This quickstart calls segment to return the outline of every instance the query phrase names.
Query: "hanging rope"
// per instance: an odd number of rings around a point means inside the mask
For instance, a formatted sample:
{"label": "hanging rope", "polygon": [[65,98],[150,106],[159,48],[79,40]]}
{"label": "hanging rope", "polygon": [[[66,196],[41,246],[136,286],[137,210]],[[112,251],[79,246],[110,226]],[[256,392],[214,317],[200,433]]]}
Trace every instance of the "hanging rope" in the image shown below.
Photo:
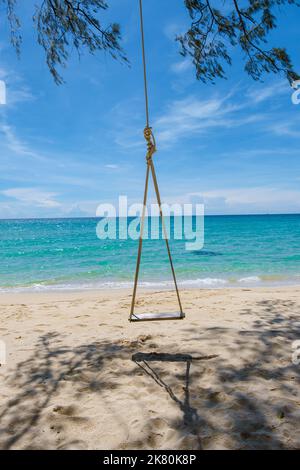
{"label": "hanging rope", "polygon": [[139,0],[140,22],[141,31],[142,51],[143,66],[144,80],[145,105],[146,111],[146,127],[149,128],[149,106],[148,96],[147,75],[147,68],[146,64],[145,45],[144,29],[143,12],[143,5],[142,0]]}
{"label": "hanging rope", "polygon": [[144,23],[143,18],[143,5],[142,0],[139,0],[140,20],[141,33],[142,51],[144,82],[145,106],[146,116],[146,126],[144,130],[144,137],[147,143],[147,151],[146,158],[147,166],[145,186],[144,192],[143,207],[140,226],[140,234],[138,252],[132,300],[129,320],[131,320],[133,316],[136,317],[134,313],[135,303],[138,281],[142,251],[142,247],[144,232],[144,226],[148,193],[149,177],[150,171],[151,172],[158,204],[160,216],[170,264],[178,301],[181,317],[183,318],[184,316],[175,273],[167,233],[162,208],[161,199],[156,174],[152,157],[156,151],[156,142],[150,126],[149,115],[148,85],[147,82],[147,72],[145,48]]}

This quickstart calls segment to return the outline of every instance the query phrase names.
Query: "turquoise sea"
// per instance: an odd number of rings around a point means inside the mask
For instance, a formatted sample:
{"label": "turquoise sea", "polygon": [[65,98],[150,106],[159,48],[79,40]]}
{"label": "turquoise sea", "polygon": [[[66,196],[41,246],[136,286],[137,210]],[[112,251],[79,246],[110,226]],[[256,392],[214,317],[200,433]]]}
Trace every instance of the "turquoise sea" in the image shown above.
{"label": "turquoise sea", "polygon": [[[97,219],[92,218],[74,219],[0,220],[0,291],[23,290],[91,289],[100,288],[128,287],[132,285],[137,253],[137,241],[129,240],[99,240],[96,235]],[[184,287],[232,287],[285,284],[300,284],[300,215],[255,215],[251,216],[205,216],[205,243],[203,249],[194,251],[185,251],[185,240],[171,240],[171,247],[176,271],[180,285]],[[164,288],[172,285],[164,240],[145,240],[141,271],[141,284],[145,287]]]}

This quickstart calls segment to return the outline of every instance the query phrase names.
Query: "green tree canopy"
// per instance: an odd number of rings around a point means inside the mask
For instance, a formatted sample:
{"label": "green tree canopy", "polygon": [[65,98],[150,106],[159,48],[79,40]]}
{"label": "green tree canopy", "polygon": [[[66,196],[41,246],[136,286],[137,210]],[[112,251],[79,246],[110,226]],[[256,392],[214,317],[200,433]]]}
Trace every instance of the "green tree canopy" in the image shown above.
{"label": "green tree canopy", "polygon": [[[284,46],[267,48],[268,34],[277,27],[278,7],[300,6],[298,0],[228,0],[222,2],[218,0],[183,0],[192,23],[187,32],[176,38],[180,45],[180,53],[184,56],[190,56],[195,68],[197,78],[205,82],[226,77],[225,66],[232,64],[232,50],[237,49],[241,50],[245,58],[245,70],[253,79],[258,80],[266,73],[283,73],[290,82],[300,77],[295,72],[289,55]],[[79,53],[85,48],[91,53],[99,51],[108,51],[113,58],[129,63],[122,48],[120,28],[118,24],[103,25],[100,14],[109,7],[105,0],[37,0],[37,4],[33,13],[33,21],[37,30],[37,41],[44,49],[48,67],[57,85],[64,81],[58,69],[66,66],[71,49],[75,48]],[[19,54],[22,40],[21,31],[21,22],[16,12],[17,0],[0,0],[5,9],[11,32],[11,42]]]}

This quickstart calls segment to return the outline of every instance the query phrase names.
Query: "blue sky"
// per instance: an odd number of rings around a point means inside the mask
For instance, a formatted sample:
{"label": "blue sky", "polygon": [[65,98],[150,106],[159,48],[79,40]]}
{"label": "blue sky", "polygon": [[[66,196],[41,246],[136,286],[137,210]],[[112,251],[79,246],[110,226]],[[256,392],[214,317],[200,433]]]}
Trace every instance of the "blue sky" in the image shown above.
{"label": "blue sky", "polygon": [[[94,216],[98,203],[116,202],[119,194],[128,196],[130,202],[141,202],[145,170],[143,131],[145,125],[139,24],[137,0],[110,1],[111,9],[103,15],[105,23],[112,19],[122,24],[123,44],[131,64],[129,68],[100,53],[94,56],[85,53],[79,61],[75,51],[64,74],[66,85],[56,87],[47,69],[42,49],[36,44],[31,19],[34,1],[28,0],[21,8],[23,39],[22,55],[19,61],[8,43],[7,29],[0,23],[0,79],[7,84],[7,105],[0,107],[0,218]],[[155,157],[163,201],[168,202],[204,201],[206,214],[280,213],[300,212],[300,107],[291,103],[292,90],[281,76],[265,76],[263,84],[255,82],[243,72],[242,56],[233,51],[234,65],[228,69],[228,80],[219,80],[215,86],[196,81],[191,63],[179,55],[174,36],[184,30],[189,20],[181,1],[163,0],[145,0],[146,25],[145,29],[148,60],[151,121],[159,150]],[[300,71],[299,8],[291,7],[280,13],[280,28],[272,34],[270,45],[285,45],[291,53],[295,65]]]}

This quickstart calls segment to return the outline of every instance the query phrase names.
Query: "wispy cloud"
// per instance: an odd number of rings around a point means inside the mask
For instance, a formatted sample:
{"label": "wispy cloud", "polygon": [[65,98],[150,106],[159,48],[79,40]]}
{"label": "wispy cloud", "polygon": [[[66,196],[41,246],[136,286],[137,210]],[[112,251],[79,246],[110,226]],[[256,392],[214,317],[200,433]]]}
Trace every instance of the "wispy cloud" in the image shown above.
{"label": "wispy cloud", "polygon": [[144,105],[140,98],[133,97],[130,99],[126,99],[119,103],[111,109],[110,116],[112,137],[116,145],[123,148],[125,150],[130,149],[130,151],[144,147],[144,140],[142,134],[142,128],[144,121],[143,113]]}
{"label": "wispy cloud", "polygon": [[6,93],[6,107],[12,107],[17,104],[24,102],[32,101],[36,99],[34,95],[28,86],[24,82],[22,78],[18,76],[15,72],[5,67],[0,67],[0,80],[5,83]]}
{"label": "wispy cloud", "polygon": [[251,102],[256,104],[261,103],[269,99],[274,99],[280,95],[291,93],[290,88],[287,81],[282,81],[278,82],[273,82],[272,84],[268,84],[264,83],[256,86],[256,88],[252,88],[248,91],[246,95],[250,100]]}
{"label": "wispy cloud", "polygon": [[[8,76],[8,70],[2,66],[0,68],[0,79],[5,80]],[[0,50],[1,52],[1,47]]]}
{"label": "wispy cloud", "polygon": [[205,205],[208,211],[213,211],[215,207],[220,211],[231,213],[267,213],[296,212],[300,212],[300,190],[296,190],[283,188],[258,186],[260,187],[242,188],[236,188],[232,189],[228,188],[206,191],[202,193]]}
{"label": "wispy cloud", "polygon": [[[289,125],[276,122],[277,116],[271,113],[271,105],[261,108],[261,104],[268,100],[271,102],[276,95],[288,93],[290,87],[284,82],[279,81],[269,87],[256,89],[245,89],[239,83],[224,96],[215,92],[207,99],[200,99],[195,95],[189,95],[181,99],[176,99],[167,103],[153,121],[154,132],[158,143],[166,147],[171,147],[179,141],[197,134],[202,135],[218,129],[227,129],[261,123],[255,129],[282,135],[298,136],[298,132]],[[126,100],[113,109],[115,121],[119,123],[116,132],[115,143],[125,149],[137,149],[144,145],[140,130],[142,121],[141,114],[137,109],[142,109],[143,104],[138,100]],[[171,66],[180,74],[191,62],[183,60]],[[127,112],[130,106],[130,113]]]}
{"label": "wispy cloud", "polygon": [[300,190],[283,189],[274,187],[257,186],[259,187],[243,188],[236,188],[232,189],[228,188],[209,191],[204,191],[202,194],[204,199],[219,198],[219,197],[223,198],[228,205],[239,204],[254,204],[261,203],[288,202],[295,201],[296,199],[300,200]]}
{"label": "wispy cloud", "polygon": [[292,157],[293,156],[298,157],[300,153],[299,149],[281,146],[281,147],[276,146],[268,148],[260,148],[258,147],[254,149],[241,148],[237,151],[230,151],[220,152],[218,155],[221,157],[225,157],[239,159],[248,159],[255,158],[259,157],[259,158],[271,156],[273,157],[284,156]]}
{"label": "wispy cloud", "polygon": [[115,164],[107,164],[106,163],[105,168],[110,169],[114,169],[112,170],[117,169],[119,168],[119,165]]}
{"label": "wispy cloud", "polygon": [[187,29],[187,24],[185,24],[181,21],[182,22],[174,21],[170,21],[164,28],[164,33],[167,38],[173,41],[174,41],[175,37],[179,35],[181,35],[185,33]]}
{"label": "wispy cloud", "polygon": [[171,71],[177,74],[180,74],[185,72],[191,69],[192,68],[192,64],[190,60],[190,59],[187,58],[180,61],[172,63],[171,66]]}
{"label": "wispy cloud", "polygon": [[19,87],[21,88],[9,88],[8,86],[7,95],[7,105],[9,106],[13,106],[20,103],[25,102],[30,102],[36,99],[36,98],[28,87],[24,86]]}
{"label": "wispy cloud", "polygon": [[163,144],[174,143],[184,136],[189,136],[193,134],[200,134],[219,127],[231,127],[245,125],[263,119],[263,115],[259,113],[242,116],[237,113],[244,108],[246,104],[235,103],[231,103],[228,96],[224,98],[217,97],[206,100],[200,100],[194,96],[191,96],[182,100],[175,101],[169,104],[164,114],[155,121],[155,127],[158,131],[157,136],[158,141]]}
{"label": "wispy cloud", "polygon": [[271,213],[300,212],[300,190],[277,187],[263,186],[256,186],[254,187],[220,188],[209,190],[205,190],[202,192],[189,192],[184,194],[171,197],[164,197],[164,202],[168,202],[169,204],[178,203],[184,204],[188,203],[199,204],[204,204],[205,209],[205,213],[210,214],[218,213],[225,214],[256,213]]}
{"label": "wispy cloud", "polygon": [[269,126],[269,130],[279,136],[285,136],[289,137],[298,138],[300,137],[300,130],[297,128],[295,128],[295,123],[289,121],[287,122],[281,122],[275,123]]}
{"label": "wispy cloud", "polygon": [[57,193],[53,192],[49,192],[42,190],[38,188],[11,188],[1,191],[1,194],[8,198],[13,198],[20,202],[25,204],[32,205],[45,208],[57,208],[62,205],[55,199],[58,195]]}
{"label": "wispy cloud", "polygon": [[0,202],[0,218],[12,218],[57,217],[94,217],[96,214],[96,210],[100,201],[86,200],[75,202],[62,202],[61,204],[57,205],[57,201],[54,201],[56,204],[39,205],[31,202],[9,198]]}
{"label": "wispy cloud", "polygon": [[4,81],[2,80],[0,80],[0,105],[6,105],[6,85]]}
{"label": "wispy cloud", "polygon": [[38,153],[36,151],[29,148],[28,145],[21,140],[19,138],[16,134],[14,129],[9,125],[3,122],[0,126],[0,133],[5,139],[1,141],[1,144],[5,145],[8,149],[18,155],[23,156],[28,156],[38,160],[44,160],[44,158]]}

